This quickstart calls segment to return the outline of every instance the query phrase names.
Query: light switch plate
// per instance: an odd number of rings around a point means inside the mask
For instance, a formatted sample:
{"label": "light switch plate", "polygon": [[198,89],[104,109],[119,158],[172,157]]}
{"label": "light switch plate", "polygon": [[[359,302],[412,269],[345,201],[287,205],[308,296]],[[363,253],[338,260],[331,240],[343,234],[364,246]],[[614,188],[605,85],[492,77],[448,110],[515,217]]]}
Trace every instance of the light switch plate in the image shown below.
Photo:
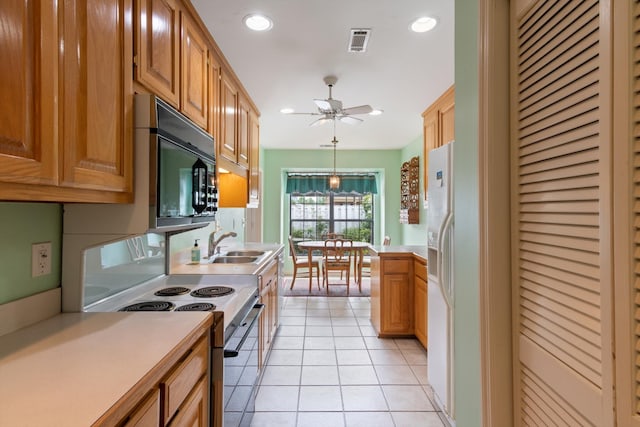
{"label": "light switch plate", "polygon": [[49,274],[51,273],[51,242],[32,243],[32,277],[37,277]]}

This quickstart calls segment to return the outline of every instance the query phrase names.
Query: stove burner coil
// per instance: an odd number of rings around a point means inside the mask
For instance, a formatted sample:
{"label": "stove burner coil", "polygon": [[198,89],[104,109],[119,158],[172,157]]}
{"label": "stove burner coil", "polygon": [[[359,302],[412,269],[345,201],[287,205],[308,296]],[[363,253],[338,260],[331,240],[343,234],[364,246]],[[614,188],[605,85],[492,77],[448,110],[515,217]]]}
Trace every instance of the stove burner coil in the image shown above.
{"label": "stove burner coil", "polygon": [[205,287],[197,289],[191,292],[190,296],[203,298],[212,297],[219,297],[228,295],[233,293],[234,289],[230,287],[224,286],[212,286],[208,287]]}
{"label": "stove burner coil", "polygon": [[143,302],[137,303],[123,307],[117,311],[168,311],[172,310],[176,305],[172,303],[167,301],[147,301]]}
{"label": "stove burner coil", "polygon": [[159,296],[175,296],[184,294],[188,293],[190,289],[185,287],[177,286],[173,287],[170,287],[161,289],[155,292],[154,295]]}
{"label": "stove burner coil", "polygon": [[175,309],[175,311],[213,311],[216,307],[214,304],[202,302],[203,303],[192,303],[181,306]]}

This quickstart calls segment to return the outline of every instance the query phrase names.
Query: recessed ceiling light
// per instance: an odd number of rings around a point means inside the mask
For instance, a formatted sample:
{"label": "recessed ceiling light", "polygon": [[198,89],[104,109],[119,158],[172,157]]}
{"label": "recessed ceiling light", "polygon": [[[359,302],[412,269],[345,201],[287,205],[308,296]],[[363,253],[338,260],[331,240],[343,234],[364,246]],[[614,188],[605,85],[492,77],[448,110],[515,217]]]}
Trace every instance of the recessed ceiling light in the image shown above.
{"label": "recessed ceiling light", "polygon": [[259,14],[251,14],[244,17],[243,20],[244,24],[250,29],[256,31],[266,31],[272,29],[273,23],[271,19],[263,15]]}
{"label": "recessed ceiling light", "polygon": [[412,23],[410,27],[412,31],[420,33],[430,31],[436,26],[437,22],[436,18],[425,16],[417,19]]}
{"label": "recessed ceiling light", "polygon": [[375,109],[373,110],[368,114],[374,116],[381,115],[383,112],[383,110]]}
{"label": "recessed ceiling light", "polygon": [[279,111],[283,114],[290,114],[294,112],[294,109],[290,108],[283,108]]}

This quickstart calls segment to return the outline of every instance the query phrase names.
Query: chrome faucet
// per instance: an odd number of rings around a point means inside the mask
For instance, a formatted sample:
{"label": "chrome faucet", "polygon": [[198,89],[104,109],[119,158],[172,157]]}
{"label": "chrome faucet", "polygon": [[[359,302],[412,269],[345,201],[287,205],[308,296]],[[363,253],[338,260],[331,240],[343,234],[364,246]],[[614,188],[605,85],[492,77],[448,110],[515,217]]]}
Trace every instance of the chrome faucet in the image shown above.
{"label": "chrome faucet", "polygon": [[[210,258],[215,254],[215,250],[219,243],[224,239],[228,237],[236,237],[238,233],[234,232],[229,232],[222,234],[219,238],[214,240],[215,235],[216,231],[210,233],[209,237],[208,252],[208,257]],[[220,247],[219,249],[218,247],[218,253],[219,251]]]}

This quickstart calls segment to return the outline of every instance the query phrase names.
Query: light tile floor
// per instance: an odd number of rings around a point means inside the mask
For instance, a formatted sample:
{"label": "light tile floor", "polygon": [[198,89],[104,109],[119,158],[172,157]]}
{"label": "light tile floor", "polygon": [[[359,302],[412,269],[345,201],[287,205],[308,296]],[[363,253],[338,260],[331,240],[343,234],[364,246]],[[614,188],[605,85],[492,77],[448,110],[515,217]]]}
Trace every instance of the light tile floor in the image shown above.
{"label": "light tile floor", "polygon": [[427,383],[427,354],[416,339],[378,339],[370,323],[370,299],[366,297],[286,297],[284,301],[280,326],[258,390],[255,413],[251,426],[332,427],[444,427],[440,413],[434,409]]}

